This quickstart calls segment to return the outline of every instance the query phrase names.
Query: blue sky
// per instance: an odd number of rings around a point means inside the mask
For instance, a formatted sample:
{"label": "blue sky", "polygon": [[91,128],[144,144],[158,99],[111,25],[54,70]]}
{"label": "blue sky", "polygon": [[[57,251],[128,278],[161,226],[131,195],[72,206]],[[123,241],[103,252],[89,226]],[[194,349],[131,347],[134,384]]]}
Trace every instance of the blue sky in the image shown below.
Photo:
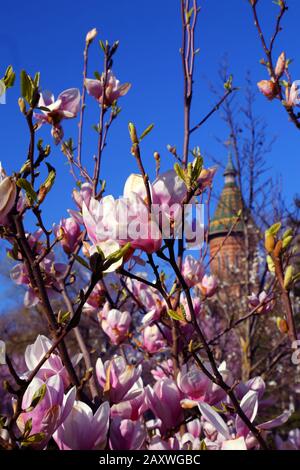
{"label": "blue sky", "polygon": [[[2,75],[7,65],[12,64],[18,74],[23,67],[30,73],[41,71],[41,86],[57,94],[66,88],[81,87],[82,67],[82,50],[86,32],[96,26],[101,39],[120,40],[120,46],[113,69],[119,80],[132,82],[132,89],[120,102],[122,113],[115,123],[110,136],[110,143],[104,153],[102,177],[109,181],[107,192],[120,195],[127,175],[136,169],[131,153],[127,127],[129,121],[133,121],[141,132],[151,122],[156,126],[143,145],[143,159],[150,174],[153,167],[153,151],[160,151],[165,169],[173,163],[165,148],[167,144],[176,145],[180,151],[182,144],[182,75],[179,49],[181,42],[181,29],[179,13],[179,0],[126,0],[76,2],[68,0],[44,2],[34,0],[29,2],[17,1],[5,3],[1,10],[0,52]],[[254,82],[266,77],[263,67],[258,63],[262,53],[247,0],[202,0],[197,41],[200,48],[196,69],[192,122],[197,122],[210,110],[216,99],[210,91],[210,82],[217,83],[219,63],[227,54],[235,84],[241,87],[240,95],[243,91],[245,74],[250,70]],[[267,121],[269,135],[278,137],[268,161],[272,175],[282,175],[284,197],[290,202],[298,190],[300,134],[287,119],[287,115],[277,102],[270,103],[258,93],[255,111]],[[0,106],[0,134],[1,142],[0,159],[8,173],[20,167],[26,158],[28,136],[25,122],[18,109],[17,100],[19,93],[18,85],[8,93],[6,105]],[[50,161],[58,170],[56,189],[45,204],[45,212],[49,225],[66,215],[66,209],[72,206],[70,191],[74,184],[60,150],[54,147]],[[291,67],[294,79],[300,79],[300,58],[296,39],[299,25],[300,3],[296,0],[289,0],[289,9],[276,51],[286,50],[288,56],[295,59]],[[224,150],[215,140],[215,136],[226,140],[227,131],[219,115],[215,116],[194,135],[191,146],[198,145],[205,154],[214,155],[220,159],[227,159]],[[89,96],[83,157],[90,161],[96,148],[96,134],[91,128],[98,118],[97,104]],[[277,8],[270,0],[260,0],[260,10],[269,36]],[[96,70],[101,71],[101,56],[97,41],[91,46],[89,76]],[[64,125],[66,137],[77,135],[77,121],[73,120]],[[38,134],[51,144],[50,128],[46,127]],[[220,173],[216,179],[219,186],[223,181]]]}

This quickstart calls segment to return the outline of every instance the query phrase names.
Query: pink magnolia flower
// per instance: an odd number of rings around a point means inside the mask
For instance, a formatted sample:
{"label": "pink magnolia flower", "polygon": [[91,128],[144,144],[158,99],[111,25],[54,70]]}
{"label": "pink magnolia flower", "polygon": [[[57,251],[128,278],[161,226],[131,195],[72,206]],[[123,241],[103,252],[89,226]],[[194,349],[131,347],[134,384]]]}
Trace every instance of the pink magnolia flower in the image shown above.
{"label": "pink magnolia flower", "polygon": [[17,194],[17,190],[16,185],[14,181],[11,177],[7,177],[0,163],[0,226],[7,224],[8,220],[7,217],[14,205],[16,200]]}
{"label": "pink magnolia flower", "polygon": [[153,196],[153,203],[156,204],[166,205],[170,207],[174,204],[181,204],[186,194],[187,189],[185,184],[182,180],[176,173],[173,169],[159,175],[155,180],[152,185]]}
{"label": "pink magnolia flower", "polygon": [[78,191],[78,189],[74,189],[72,193],[72,196],[75,203],[79,210],[80,211],[78,211],[71,209],[68,210],[69,214],[80,224],[83,225],[82,210],[82,206],[84,202],[87,207],[89,207],[90,201],[93,193],[93,189],[91,184],[89,183],[83,183],[80,188]]}
{"label": "pink magnolia flower", "polygon": [[[246,450],[257,446],[258,444],[256,440],[243,420],[237,415],[236,415],[233,428],[229,428],[227,424],[221,416],[207,403],[199,403],[199,408],[201,413],[205,420],[211,424],[210,436],[204,440],[209,448],[228,450]],[[250,421],[253,422],[256,417],[258,409],[258,394],[254,391],[250,390],[242,399],[240,403],[242,409]],[[276,418],[267,422],[255,426],[262,431],[266,431],[273,428],[281,425],[287,421],[291,413],[289,412],[285,412]],[[213,428],[217,432],[213,433]]]}
{"label": "pink magnolia flower", "polygon": [[74,189],[72,193],[73,199],[77,206],[81,211],[83,203],[83,201],[88,208],[93,194],[93,189],[90,183],[84,183],[80,186],[80,190]]}
{"label": "pink magnolia flower", "polygon": [[70,413],[75,400],[76,388],[74,387],[64,396],[64,386],[62,378],[58,375],[53,375],[44,382],[36,376],[29,385],[23,397],[22,406],[24,410],[28,409],[31,405],[34,395],[40,390],[42,386],[46,386],[45,395],[35,407],[32,411],[24,412],[20,415],[17,423],[20,430],[23,431],[26,423],[30,418],[32,421],[32,428],[30,434],[43,433],[45,434],[44,438],[39,442],[33,445],[35,448],[42,449],[44,448],[56,430],[66,419]]}
{"label": "pink magnolia flower", "polygon": [[158,364],[156,368],[151,370],[151,373],[155,380],[157,381],[161,379],[168,378],[173,378],[174,374],[174,367],[172,359],[168,359],[164,361],[163,361]]}
{"label": "pink magnolia flower", "polygon": [[153,388],[149,385],[145,388],[146,394],[146,403],[157,418],[161,420],[160,430],[163,432],[176,426],[182,421],[183,414],[180,402],[181,397],[180,392],[173,380],[169,379],[163,379],[154,384]]}
{"label": "pink magnolia flower", "polygon": [[82,233],[79,225],[77,221],[72,217],[68,217],[70,218],[62,219],[59,225],[55,227],[54,231],[56,236],[60,238],[60,243],[65,253],[70,254],[74,252],[80,241]]}
{"label": "pink magnolia flower", "polygon": [[88,405],[81,401],[75,401],[70,413],[54,434],[53,437],[60,450],[84,450],[103,449],[106,444],[109,425],[109,418],[110,408],[108,403],[104,401],[94,414]]}
{"label": "pink magnolia flower", "polygon": [[182,274],[186,282],[189,287],[193,287],[194,286],[201,281],[204,275],[204,269],[201,263],[192,256],[188,255],[184,260],[182,267]]}
{"label": "pink magnolia flower", "polygon": [[116,309],[110,310],[102,316],[101,326],[103,330],[109,337],[112,343],[116,345],[123,341],[129,333],[129,329],[131,321],[131,317],[130,313],[126,311],[122,312]]}
{"label": "pink magnolia flower", "polygon": [[250,307],[254,308],[261,304],[263,304],[255,311],[258,313],[266,313],[272,310],[274,306],[274,301],[271,295],[269,295],[264,291],[263,291],[257,295],[253,293],[248,298]]}
{"label": "pink magnolia flower", "polygon": [[[64,276],[67,269],[67,265],[62,263],[55,263],[53,251],[41,261],[40,266],[43,274],[45,287],[50,300],[57,298],[59,287],[60,289],[60,281]],[[24,305],[29,308],[39,304],[39,298],[36,290],[32,287],[29,275],[28,270],[24,263],[19,263],[11,269],[10,275],[11,279],[18,285],[25,285],[28,289],[25,294],[24,299]]]}
{"label": "pink magnolia flower", "polygon": [[[141,303],[149,314],[145,321],[143,316],[143,325],[148,324],[148,320],[150,316],[150,311],[152,316],[150,320],[153,321],[159,319],[161,314],[166,310],[166,305],[164,300],[159,293],[149,286],[144,283],[134,280],[127,278],[126,281],[128,288]],[[143,273],[139,273],[140,274],[143,278]]]}
{"label": "pink magnolia flower", "polygon": [[275,436],[276,448],[279,450],[300,450],[300,429],[293,429],[289,432],[286,440],[284,440],[278,435]]}
{"label": "pink magnolia flower", "polygon": [[110,430],[109,445],[112,450],[137,450],[141,449],[143,445],[146,438],[146,431],[144,425],[139,421],[132,421],[128,419],[122,420],[119,418],[113,418],[111,423]]}
{"label": "pink magnolia flower", "polygon": [[[126,95],[130,88],[131,88],[131,84],[127,83],[121,85],[120,83],[113,74],[110,69],[107,74],[106,81],[104,72],[99,79],[85,79],[85,86],[88,93],[92,96],[98,101],[100,105],[104,105],[105,109],[109,107],[122,96]],[[105,86],[105,92],[102,91]],[[104,94],[104,100],[102,99]],[[102,104],[102,100],[104,101]]]}
{"label": "pink magnolia flower", "polygon": [[[208,392],[207,396],[207,400],[206,400],[209,404],[218,406],[221,402],[226,400],[226,394],[223,389],[219,386],[213,383],[210,390]],[[222,377],[225,383],[226,383],[230,386],[232,386],[234,382],[234,379],[231,372],[227,367],[225,360],[218,366],[218,370]],[[210,364],[206,364],[206,368],[213,374]],[[247,387],[244,394],[249,390]],[[242,398],[243,394],[241,397]]]}
{"label": "pink magnolia flower", "polygon": [[187,430],[194,438],[198,438],[200,436],[202,427],[201,428],[201,423],[199,419],[195,419],[187,423],[186,428],[187,426]]}
{"label": "pink magnolia flower", "polygon": [[182,449],[189,450],[200,450],[201,446],[201,441],[200,436],[202,427],[199,419],[195,419],[192,421],[187,423],[186,428],[187,428],[187,432],[186,432],[182,435],[178,435],[179,433],[177,435],[180,442],[180,446]]}
{"label": "pink magnolia flower", "polygon": [[[141,174],[130,174],[125,183],[124,188],[123,195],[127,195],[133,192],[137,194],[144,200],[146,200],[147,194],[144,180]],[[152,195],[152,188],[150,184],[150,192]]]}
{"label": "pink magnolia flower", "polygon": [[177,375],[177,385],[180,390],[185,398],[181,400],[181,406],[184,408],[192,408],[198,405],[199,402],[207,401],[207,397],[212,388],[212,384],[208,377],[202,372],[194,366],[193,366],[188,370],[186,365],[184,365]]}
{"label": "pink magnolia flower", "polygon": [[172,437],[167,440],[163,440],[159,433],[158,434],[153,437],[152,437],[150,442],[148,446],[148,450],[154,450],[158,451],[165,450],[180,450],[181,448],[180,444],[177,438],[178,437]]}
{"label": "pink magnolia flower", "polygon": [[99,310],[103,305],[105,301],[105,291],[101,283],[98,283],[93,290],[84,306],[84,307],[83,311],[88,314],[98,313]]}
{"label": "pink magnolia flower", "polygon": [[299,105],[300,101],[299,85],[299,81],[294,81],[291,86],[292,87],[286,87],[286,105],[289,107],[293,107]]}
{"label": "pink magnolia flower", "polygon": [[204,168],[201,170],[200,175],[198,179],[199,187],[203,190],[212,185],[212,182],[217,170],[217,167],[213,167],[205,169]]}
{"label": "pink magnolia flower", "polygon": [[[24,356],[26,365],[28,370],[25,374],[25,376],[28,376],[30,372],[34,370],[35,368],[48,352],[52,346],[52,342],[46,336],[42,335],[38,335],[34,343],[27,346],[25,352]],[[59,355],[55,353],[52,353],[47,360],[40,369],[36,375],[39,378],[44,381],[51,377],[55,375],[59,375],[63,381],[65,388],[69,386],[70,380],[67,371],[64,366]],[[73,366],[76,366],[82,357],[82,353],[73,356],[72,361]]]}
{"label": "pink magnolia flower", "polygon": [[144,411],[147,409],[145,402],[145,392],[142,386],[141,378],[127,393],[123,398],[121,402],[117,404],[112,405],[111,410],[111,417],[118,417],[124,419],[129,419],[135,421],[139,419]]}
{"label": "pink magnolia flower", "polygon": [[164,238],[168,238],[177,236],[181,236],[182,228],[182,203],[185,197],[187,190],[184,182],[179,178],[174,170],[171,170],[159,175],[153,183],[152,186],[152,211],[159,226],[163,234]]}
{"label": "pink magnolia flower", "polygon": [[52,127],[51,132],[56,144],[60,143],[64,134],[60,123],[64,119],[68,119],[75,118],[79,111],[80,103],[80,94],[79,90],[75,88],[71,88],[64,91],[58,96],[57,100],[54,99],[54,95],[48,91],[41,92],[38,105],[41,109],[43,114],[34,113],[34,115],[37,120],[38,127],[45,123],[49,123]]}
{"label": "pink magnolia flower", "polygon": [[107,393],[111,404],[115,404],[120,403],[138,380],[140,378],[142,371],[142,365],[134,366],[126,364],[124,358],[120,356],[116,356],[112,359],[107,361],[103,364],[102,360],[99,358],[96,363],[96,373],[98,382],[102,390]]}
{"label": "pink magnolia flower", "polygon": [[154,354],[166,347],[166,340],[161,331],[162,330],[164,333],[168,333],[165,327],[161,325],[161,330],[160,330],[156,324],[155,324],[150,326],[150,325],[145,327],[142,333],[142,347],[147,351],[152,354]]}
{"label": "pink magnolia flower", "polygon": [[199,285],[199,287],[204,297],[212,297],[215,293],[217,289],[218,283],[216,277],[213,275],[209,275],[205,274],[202,279]]}
{"label": "pink magnolia flower", "polygon": [[116,200],[111,196],[107,196],[98,201],[92,198],[88,209],[84,202],[83,205],[83,220],[89,237],[92,243],[96,244],[102,241],[111,240],[117,241],[121,246],[130,242],[133,249],[140,249],[148,253],[152,253],[156,251],[160,248],[162,241],[161,235],[158,227],[156,223],[152,218],[145,203],[138,194],[132,192],[127,195]]}

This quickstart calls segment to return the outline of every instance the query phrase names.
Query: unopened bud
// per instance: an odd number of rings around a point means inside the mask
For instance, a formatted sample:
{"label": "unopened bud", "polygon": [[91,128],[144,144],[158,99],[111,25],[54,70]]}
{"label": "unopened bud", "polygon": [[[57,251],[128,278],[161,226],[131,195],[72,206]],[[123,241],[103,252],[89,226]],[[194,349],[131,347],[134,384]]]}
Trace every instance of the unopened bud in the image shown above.
{"label": "unopened bud", "polygon": [[272,253],[275,247],[275,240],[274,236],[267,231],[266,230],[265,237],[265,248],[268,253]]}
{"label": "unopened bud", "polygon": [[282,52],[278,58],[277,63],[275,69],[275,74],[277,78],[280,78],[283,74],[285,70],[286,66],[286,59],[285,52]]}
{"label": "unopened bud", "polygon": [[293,239],[293,236],[288,236],[283,239],[282,248],[285,249],[288,247]]}
{"label": "unopened bud", "polygon": [[282,318],[278,317],[277,316],[276,321],[277,327],[281,333],[286,334],[288,331],[288,326],[286,320]]}
{"label": "unopened bud", "polygon": [[269,254],[266,259],[269,271],[272,273],[276,272],[275,271],[275,265],[271,256]]}
{"label": "unopened bud", "polygon": [[139,142],[136,131],[135,125],[133,123],[129,123],[129,125],[128,125],[130,137],[133,144],[138,144]]}
{"label": "unopened bud", "polygon": [[289,289],[293,281],[293,279],[294,269],[292,265],[289,265],[286,269],[284,277],[284,287],[287,291]]}
{"label": "unopened bud", "polygon": [[279,257],[280,254],[282,250],[283,246],[283,244],[282,240],[280,240],[276,243],[273,253],[275,257]]}
{"label": "unopened bud", "polygon": [[288,237],[292,235],[293,234],[293,230],[292,228],[288,228],[284,233],[282,239],[283,237],[283,240]]}
{"label": "unopened bud", "polygon": [[18,103],[20,110],[21,113],[24,114],[26,113],[26,106],[25,101],[21,96],[18,100]]}
{"label": "unopened bud", "polygon": [[259,90],[267,99],[271,100],[275,98],[278,94],[278,87],[277,83],[276,83],[271,80],[261,80],[261,81],[257,83]]}
{"label": "unopened bud", "polygon": [[94,28],[88,32],[86,36],[86,44],[89,45],[90,45],[95,38],[97,34],[97,30],[98,29]]}

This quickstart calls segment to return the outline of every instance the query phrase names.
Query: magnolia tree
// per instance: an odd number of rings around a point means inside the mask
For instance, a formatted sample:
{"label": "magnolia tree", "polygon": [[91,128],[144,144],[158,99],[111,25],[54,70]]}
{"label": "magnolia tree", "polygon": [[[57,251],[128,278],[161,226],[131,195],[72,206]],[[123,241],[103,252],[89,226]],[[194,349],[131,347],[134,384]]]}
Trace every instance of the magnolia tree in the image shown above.
{"label": "magnolia tree", "polygon": [[[198,148],[190,149],[190,138],[235,90],[230,77],[224,84],[224,95],[206,116],[192,126],[190,116],[194,81],[193,76],[196,53],[195,34],[199,9],[196,1],[181,0],[182,28],[181,54],[184,80],[184,120],[182,153],[169,146],[174,163],[168,171],[160,172],[160,155],[155,151],[156,178],[151,182],[142,157],[142,141],[152,129],[152,125],[139,135],[134,123],[128,123],[132,158],[136,160],[137,173],[129,175],[120,198],[108,194],[101,173],[101,164],[111,127],[120,114],[119,100],[129,92],[131,84],[119,82],[112,71],[113,60],[119,44],[100,41],[104,69],[93,78],[88,77],[88,52],[97,35],[96,29],[89,31],[85,41],[82,91],[70,87],[56,97],[41,88],[39,74],[21,73],[21,94],[18,107],[28,125],[29,143],[28,154],[21,169],[9,175],[0,167],[0,227],[2,241],[13,264],[10,275],[14,282],[25,287],[24,305],[41,311],[49,334],[39,334],[34,342],[26,347],[23,357],[17,361],[6,350],[5,337],[0,340],[0,359],[6,399],[2,404],[0,446],[6,449],[22,448],[74,450],[79,449],[148,450],[204,450],[289,448],[300,449],[300,436],[297,428],[284,438],[275,432],[288,421],[293,410],[283,406],[279,413],[267,395],[268,391],[262,376],[250,376],[245,382],[228,361],[219,359],[219,342],[244,322],[259,315],[263,320],[271,315],[275,301],[281,302],[282,314],[278,324],[282,341],[286,341],[291,356],[297,352],[297,336],[290,290],[297,277],[289,263],[293,234],[290,230],[281,232],[280,222],[267,229],[265,244],[269,273],[268,290],[254,293],[249,299],[249,306],[240,318],[228,325],[215,321],[217,314],[206,308],[218,289],[218,279],[209,273],[211,259],[208,252],[208,224],[204,225],[203,214],[207,209],[216,169],[206,167]],[[53,227],[47,227],[43,215],[49,192],[59,190],[55,184],[56,170],[52,165],[50,150],[59,144],[77,184],[72,194],[74,203],[66,216]],[[94,127],[99,137],[92,168],[82,155],[83,138],[89,138],[89,131],[84,132],[84,118],[90,107],[99,107],[99,123]],[[78,141],[64,140],[64,120],[79,118]],[[267,87],[278,87],[280,77],[287,66],[282,54]],[[83,332],[82,325],[87,317],[97,329],[98,340],[92,344]],[[3,79],[6,89],[15,84],[14,70],[9,66]],[[47,126],[51,134],[47,145],[37,138],[40,126]],[[29,231],[31,217],[36,221],[39,230]],[[47,167],[48,175],[44,181],[39,173]],[[263,83],[259,86],[266,95],[267,84]],[[76,347],[70,345],[70,337],[75,338]],[[235,224],[244,216],[238,213]]]}

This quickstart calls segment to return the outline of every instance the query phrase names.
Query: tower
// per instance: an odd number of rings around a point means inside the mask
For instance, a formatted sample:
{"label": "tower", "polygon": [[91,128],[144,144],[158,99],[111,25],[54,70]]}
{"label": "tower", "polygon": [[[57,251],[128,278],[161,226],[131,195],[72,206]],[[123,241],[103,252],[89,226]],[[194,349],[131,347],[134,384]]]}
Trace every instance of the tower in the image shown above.
{"label": "tower", "polygon": [[213,217],[210,224],[209,233],[209,242],[211,262],[210,266],[212,274],[215,274],[221,282],[236,287],[242,284],[243,280],[241,277],[243,270],[245,251],[244,223],[238,216],[243,207],[242,198],[239,187],[236,182],[236,177],[237,173],[233,164],[231,154],[229,153],[227,166],[224,172],[224,186]]}

